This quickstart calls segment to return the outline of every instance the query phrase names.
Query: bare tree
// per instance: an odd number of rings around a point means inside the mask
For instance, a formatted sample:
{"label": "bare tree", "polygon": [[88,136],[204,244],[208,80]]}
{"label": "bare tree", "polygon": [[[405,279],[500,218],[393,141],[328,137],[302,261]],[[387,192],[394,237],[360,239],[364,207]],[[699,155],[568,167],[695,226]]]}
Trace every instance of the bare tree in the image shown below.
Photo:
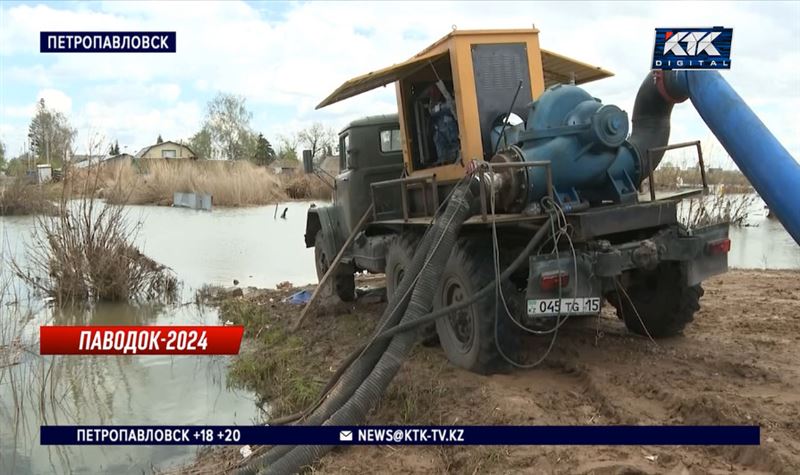
{"label": "bare tree", "polygon": [[326,152],[330,150],[335,142],[336,133],[330,128],[316,121],[310,126],[298,132],[297,139],[304,149],[312,150],[311,151],[315,161],[319,161],[324,157]]}

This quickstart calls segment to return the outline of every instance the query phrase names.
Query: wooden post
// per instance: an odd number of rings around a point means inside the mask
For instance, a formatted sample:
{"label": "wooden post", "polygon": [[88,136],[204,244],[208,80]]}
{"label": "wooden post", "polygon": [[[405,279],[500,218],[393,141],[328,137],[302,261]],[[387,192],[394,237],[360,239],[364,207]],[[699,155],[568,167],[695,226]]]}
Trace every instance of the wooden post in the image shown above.
{"label": "wooden post", "polygon": [[374,207],[374,202],[365,212],[335,257],[330,266],[320,281],[314,292],[298,318],[291,327],[290,330],[292,332],[296,331],[302,324],[312,306],[316,300],[320,292],[334,272],[346,250],[366,223],[373,211]]}

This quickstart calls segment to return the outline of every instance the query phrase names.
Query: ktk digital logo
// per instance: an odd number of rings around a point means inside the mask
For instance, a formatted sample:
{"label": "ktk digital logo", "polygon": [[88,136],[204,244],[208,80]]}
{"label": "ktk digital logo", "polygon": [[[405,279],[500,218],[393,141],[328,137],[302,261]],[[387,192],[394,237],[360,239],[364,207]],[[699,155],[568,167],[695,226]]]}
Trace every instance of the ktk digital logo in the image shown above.
{"label": "ktk digital logo", "polygon": [[670,70],[681,69],[730,69],[733,28],[714,27],[712,28],[656,28],[655,44],[653,58],[652,69]]}

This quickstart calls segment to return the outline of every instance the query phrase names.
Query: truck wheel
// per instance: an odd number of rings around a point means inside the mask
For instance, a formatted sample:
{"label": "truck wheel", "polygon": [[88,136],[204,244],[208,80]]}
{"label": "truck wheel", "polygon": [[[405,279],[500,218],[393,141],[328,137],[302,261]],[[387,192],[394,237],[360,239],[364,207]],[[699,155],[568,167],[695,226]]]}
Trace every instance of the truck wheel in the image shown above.
{"label": "truck wheel", "polygon": [[[487,374],[507,369],[508,366],[496,347],[500,346],[504,354],[510,358],[515,358],[519,345],[519,335],[502,306],[496,309],[495,298],[493,294],[462,310],[437,320],[436,329],[443,349],[447,357],[453,364],[476,373]],[[441,277],[441,284],[434,296],[433,304],[434,310],[467,300],[492,280],[494,276],[494,269],[490,243],[460,240],[452,252]],[[506,302],[514,317],[518,318],[520,306],[518,292],[511,284],[505,283],[503,290]]]}
{"label": "truck wheel", "polygon": [[674,336],[680,334],[688,323],[692,321],[695,312],[700,308],[699,299],[705,293],[701,285],[689,286],[684,283],[684,276],[679,263],[662,263],[655,271],[645,274],[640,274],[638,279],[625,289],[630,299],[621,292],[612,292],[608,299],[616,309],[618,317],[623,320],[628,330],[634,333],[655,338]]}
{"label": "truck wheel", "polygon": [[[401,282],[419,244],[419,238],[416,234],[407,233],[396,236],[388,246],[386,257],[385,277],[386,281],[387,300],[390,301]],[[418,333],[424,345],[429,346],[435,345],[438,339],[434,322],[419,328]]]}
{"label": "truck wheel", "polygon": [[390,301],[404,276],[405,270],[409,265],[414,256],[414,252],[418,243],[418,239],[416,235],[406,233],[395,237],[388,246],[386,257],[385,277],[386,283],[387,299]]}
{"label": "truck wheel", "polygon": [[[350,302],[355,300],[355,292],[354,271],[351,265],[340,264],[334,275],[330,277],[336,295],[343,301]],[[322,231],[318,231],[315,238],[315,262],[318,281],[322,279],[330,266],[330,263],[335,256],[328,256],[325,250],[325,238]]]}

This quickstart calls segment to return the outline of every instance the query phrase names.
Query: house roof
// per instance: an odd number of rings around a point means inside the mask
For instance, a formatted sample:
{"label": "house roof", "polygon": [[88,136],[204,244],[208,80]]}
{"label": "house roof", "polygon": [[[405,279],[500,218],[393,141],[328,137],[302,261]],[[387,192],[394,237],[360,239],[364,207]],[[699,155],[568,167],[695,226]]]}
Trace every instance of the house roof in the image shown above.
{"label": "house roof", "polygon": [[99,161],[104,159],[108,156],[105,154],[74,154],[71,158],[72,163],[76,163],[81,162],[89,160],[94,161]]}
{"label": "house roof", "polygon": [[146,154],[149,150],[157,146],[168,144],[173,144],[180,147],[183,147],[190,151],[193,155],[198,156],[189,146],[185,144],[172,141],[163,141],[163,142],[144,147],[135,154],[135,158],[140,158]]}
{"label": "house roof", "polygon": [[297,168],[301,166],[299,160],[295,160],[284,158],[280,159],[274,161],[271,166],[275,167],[286,168]]}

